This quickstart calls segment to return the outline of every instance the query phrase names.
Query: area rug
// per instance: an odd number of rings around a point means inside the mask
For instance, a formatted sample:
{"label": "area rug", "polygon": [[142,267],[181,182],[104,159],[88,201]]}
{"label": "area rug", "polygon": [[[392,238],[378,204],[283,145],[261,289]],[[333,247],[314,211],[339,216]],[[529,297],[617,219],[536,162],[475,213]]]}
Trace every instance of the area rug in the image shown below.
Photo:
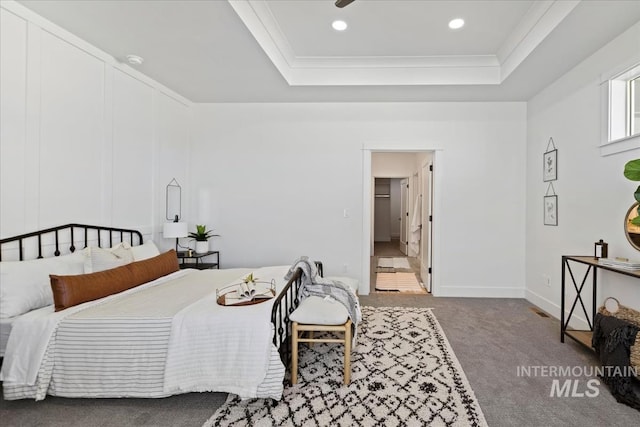
{"label": "area rug", "polygon": [[375,307],[362,306],[363,319],[359,326],[358,342],[352,353],[352,379],[348,386],[343,385],[343,346],[329,343],[316,344],[312,347],[301,346],[300,353],[298,383],[293,386],[285,379],[285,389],[281,401],[277,402],[267,399],[251,399],[243,401],[233,394],[204,425],[204,427],[221,426],[456,426],[487,426],[483,413],[459,363],[431,309],[391,307]]}
{"label": "area rug", "polygon": [[392,273],[382,272],[376,274],[376,284],[375,289],[379,291],[413,292],[425,293],[426,291],[419,283],[414,273],[402,272],[396,272]]}
{"label": "area rug", "polygon": [[382,268],[405,269],[409,269],[411,268],[407,258],[405,257],[379,257],[378,260],[378,267]]}

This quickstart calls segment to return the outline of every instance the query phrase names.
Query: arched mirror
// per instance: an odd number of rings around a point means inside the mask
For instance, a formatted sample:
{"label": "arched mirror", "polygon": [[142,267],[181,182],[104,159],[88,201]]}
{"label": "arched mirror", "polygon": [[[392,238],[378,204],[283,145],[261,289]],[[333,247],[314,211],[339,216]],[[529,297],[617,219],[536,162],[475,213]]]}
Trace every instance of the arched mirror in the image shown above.
{"label": "arched mirror", "polygon": [[635,225],[631,222],[634,218],[638,216],[638,204],[636,201],[629,209],[625,217],[625,222],[624,226],[625,234],[629,242],[635,249],[640,250],[640,226]]}

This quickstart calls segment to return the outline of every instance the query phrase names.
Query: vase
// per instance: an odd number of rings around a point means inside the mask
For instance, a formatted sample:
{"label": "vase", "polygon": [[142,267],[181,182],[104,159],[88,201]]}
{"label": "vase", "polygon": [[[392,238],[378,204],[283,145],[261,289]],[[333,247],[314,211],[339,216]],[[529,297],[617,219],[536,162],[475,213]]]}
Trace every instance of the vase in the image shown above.
{"label": "vase", "polygon": [[205,253],[209,251],[209,242],[207,241],[196,241],[195,246],[195,252],[198,253]]}

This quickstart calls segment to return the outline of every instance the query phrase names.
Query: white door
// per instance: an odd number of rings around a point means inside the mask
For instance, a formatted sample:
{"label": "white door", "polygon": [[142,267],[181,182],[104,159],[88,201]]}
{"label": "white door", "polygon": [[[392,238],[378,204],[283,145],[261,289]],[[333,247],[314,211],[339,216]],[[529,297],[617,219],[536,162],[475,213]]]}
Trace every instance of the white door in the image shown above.
{"label": "white door", "polygon": [[407,178],[401,180],[400,198],[401,212],[400,223],[401,221],[400,230],[400,249],[404,255],[407,255],[408,236],[409,216],[409,204],[408,200],[409,196],[409,184]]}
{"label": "white door", "polygon": [[432,222],[433,178],[432,166],[426,162],[422,167],[422,185],[423,189],[422,194],[422,225],[423,223],[421,238],[421,255],[420,260],[421,276],[424,284],[428,292],[431,292],[431,288],[432,282],[431,278],[432,254],[431,242]]}

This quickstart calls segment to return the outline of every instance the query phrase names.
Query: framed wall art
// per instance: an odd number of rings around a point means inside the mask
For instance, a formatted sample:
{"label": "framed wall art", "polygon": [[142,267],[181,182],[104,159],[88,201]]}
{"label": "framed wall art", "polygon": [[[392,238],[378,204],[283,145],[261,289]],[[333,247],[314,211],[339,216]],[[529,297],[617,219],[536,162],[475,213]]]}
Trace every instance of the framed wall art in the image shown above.
{"label": "framed wall art", "polygon": [[544,196],[544,225],[557,226],[558,224],[558,216],[557,195],[552,195],[550,196]]}
{"label": "framed wall art", "polygon": [[544,220],[544,225],[554,226],[558,226],[558,197],[555,193],[552,183],[550,183],[544,198],[543,204],[544,212],[543,216]]}
{"label": "framed wall art", "polygon": [[554,143],[551,137],[547,146],[547,151],[543,155],[543,181],[546,182],[557,180],[557,162],[558,158],[557,154],[557,150]]}

